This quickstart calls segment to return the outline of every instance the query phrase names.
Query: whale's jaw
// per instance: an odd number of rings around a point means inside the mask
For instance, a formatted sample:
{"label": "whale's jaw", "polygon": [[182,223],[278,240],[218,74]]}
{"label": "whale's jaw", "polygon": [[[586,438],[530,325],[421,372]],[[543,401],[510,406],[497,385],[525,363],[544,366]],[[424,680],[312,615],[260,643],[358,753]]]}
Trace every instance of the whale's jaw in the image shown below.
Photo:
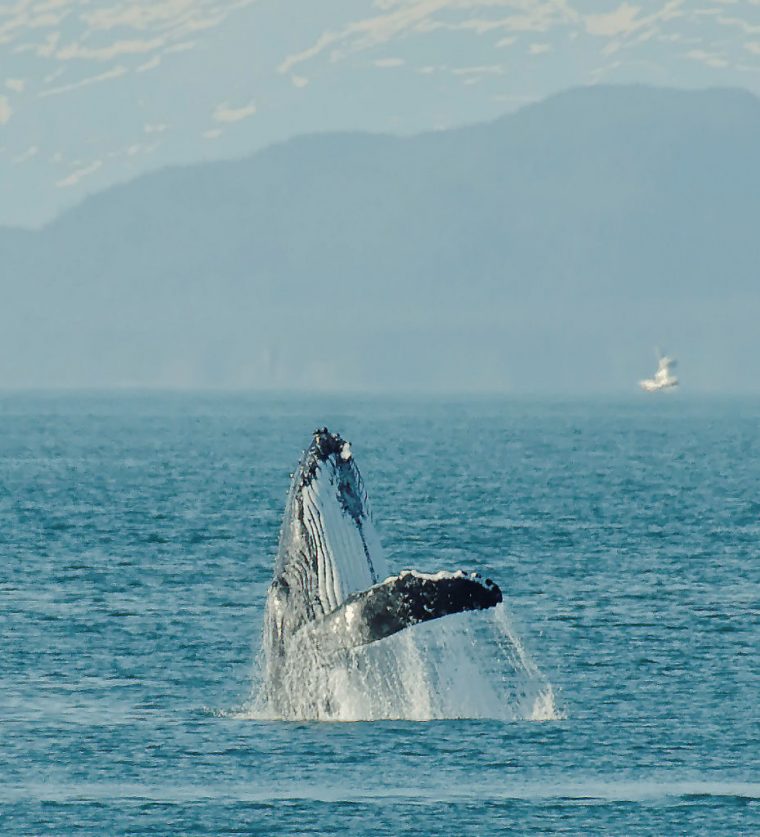
{"label": "whale's jaw", "polygon": [[324,428],[316,431],[293,476],[280,535],[274,578],[268,594],[266,626],[269,657],[283,654],[290,640],[300,628],[334,611],[351,595],[367,589],[388,576],[389,572],[380,542],[375,530],[367,494],[348,442]]}

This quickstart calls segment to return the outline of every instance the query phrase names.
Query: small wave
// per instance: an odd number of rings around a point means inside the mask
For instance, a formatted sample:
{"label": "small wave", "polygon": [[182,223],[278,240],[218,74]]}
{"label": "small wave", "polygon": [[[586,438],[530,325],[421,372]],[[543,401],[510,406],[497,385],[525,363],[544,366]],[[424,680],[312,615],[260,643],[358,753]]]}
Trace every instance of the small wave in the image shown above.
{"label": "small wave", "polygon": [[672,781],[653,778],[634,781],[617,780],[555,781],[511,784],[507,787],[496,787],[473,782],[441,783],[411,783],[373,787],[350,788],[345,782],[312,784],[307,782],[268,784],[215,782],[201,784],[163,785],[118,782],[78,783],[41,783],[7,784],[0,788],[0,802],[13,804],[33,798],[37,801],[60,803],[90,801],[136,800],[167,803],[196,802],[201,799],[233,798],[239,801],[272,805],[283,802],[327,802],[331,803],[412,802],[417,805],[479,801],[481,805],[518,801],[608,805],[653,803],[664,806],[698,805],[704,801],[714,806],[716,802],[740,805],[753,804],[760,799],[760,784],[728,781]]}

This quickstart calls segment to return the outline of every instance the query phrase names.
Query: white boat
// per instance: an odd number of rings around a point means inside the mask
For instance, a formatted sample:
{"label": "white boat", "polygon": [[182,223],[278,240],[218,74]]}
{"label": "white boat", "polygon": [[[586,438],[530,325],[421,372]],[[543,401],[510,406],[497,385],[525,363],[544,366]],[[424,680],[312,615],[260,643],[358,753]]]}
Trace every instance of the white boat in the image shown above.
{"label": "white boat", "polygon": [[678,379],[671,372],[672,368],[676,365],[676,360],[664,355],[660,355],[657,370],[653,378],[645,379],[639,382],[640,386],[644,391],[653,392],[678,386]]}

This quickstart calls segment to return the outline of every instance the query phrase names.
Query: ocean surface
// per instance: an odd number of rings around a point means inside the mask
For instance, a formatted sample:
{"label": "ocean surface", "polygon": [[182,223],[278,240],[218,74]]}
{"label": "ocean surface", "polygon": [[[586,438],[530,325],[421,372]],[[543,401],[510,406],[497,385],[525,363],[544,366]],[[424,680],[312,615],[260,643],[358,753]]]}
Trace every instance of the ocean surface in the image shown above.
{"label": "ocean surface", "polygon": [[[674,393],[615,401],[358,399],[207,395],[0,394],[0,834],[318,835],[667,834],[760,834],[760,400],[698,399]],[[501,615],[523,663],[487,673],[488,635],[478,633],[493,612],[452,617],[410,630],[398,642],[440,641],[435,677],[407,717],[355,722],[284,721],[260,717],[253,708],[262,618],[289,478],[315,427],[325,425],[351,439],[392,569],[477,569],[497,580],[506,595]],[[549,689],[549,702],[484,711],[481,691],[494,678],[508,687],[530,669]],[[459,630],[479,636],[470,661],[445,652]],[[456,701],[431,702],[435,689],[456,693]]]}

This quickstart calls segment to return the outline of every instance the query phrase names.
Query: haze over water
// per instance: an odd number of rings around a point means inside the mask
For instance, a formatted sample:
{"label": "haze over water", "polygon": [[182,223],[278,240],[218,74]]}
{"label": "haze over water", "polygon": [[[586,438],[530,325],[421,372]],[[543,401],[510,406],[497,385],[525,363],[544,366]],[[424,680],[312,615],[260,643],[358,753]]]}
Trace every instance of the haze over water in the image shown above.
{"label": "haze over water", "polygon": [[[2,609],[0,833],[6,834],[296,834],[753,833],[760,830],[759,711],[760,569],[757,559],[760,469],[757,399],[699,399],[676,397],[584,400],[477,399],[468,401],[175,395],[3,395],[0,399],[0,516]],[[289,477],[314,427],[326,424],[352,441],[392,569],[478,568],[502,585],[508,617],[527,652],[553,687],[557,711],[553,720],[440,719],[428,722],[286,723],[245,717],[255,681],[255,655]]]}

